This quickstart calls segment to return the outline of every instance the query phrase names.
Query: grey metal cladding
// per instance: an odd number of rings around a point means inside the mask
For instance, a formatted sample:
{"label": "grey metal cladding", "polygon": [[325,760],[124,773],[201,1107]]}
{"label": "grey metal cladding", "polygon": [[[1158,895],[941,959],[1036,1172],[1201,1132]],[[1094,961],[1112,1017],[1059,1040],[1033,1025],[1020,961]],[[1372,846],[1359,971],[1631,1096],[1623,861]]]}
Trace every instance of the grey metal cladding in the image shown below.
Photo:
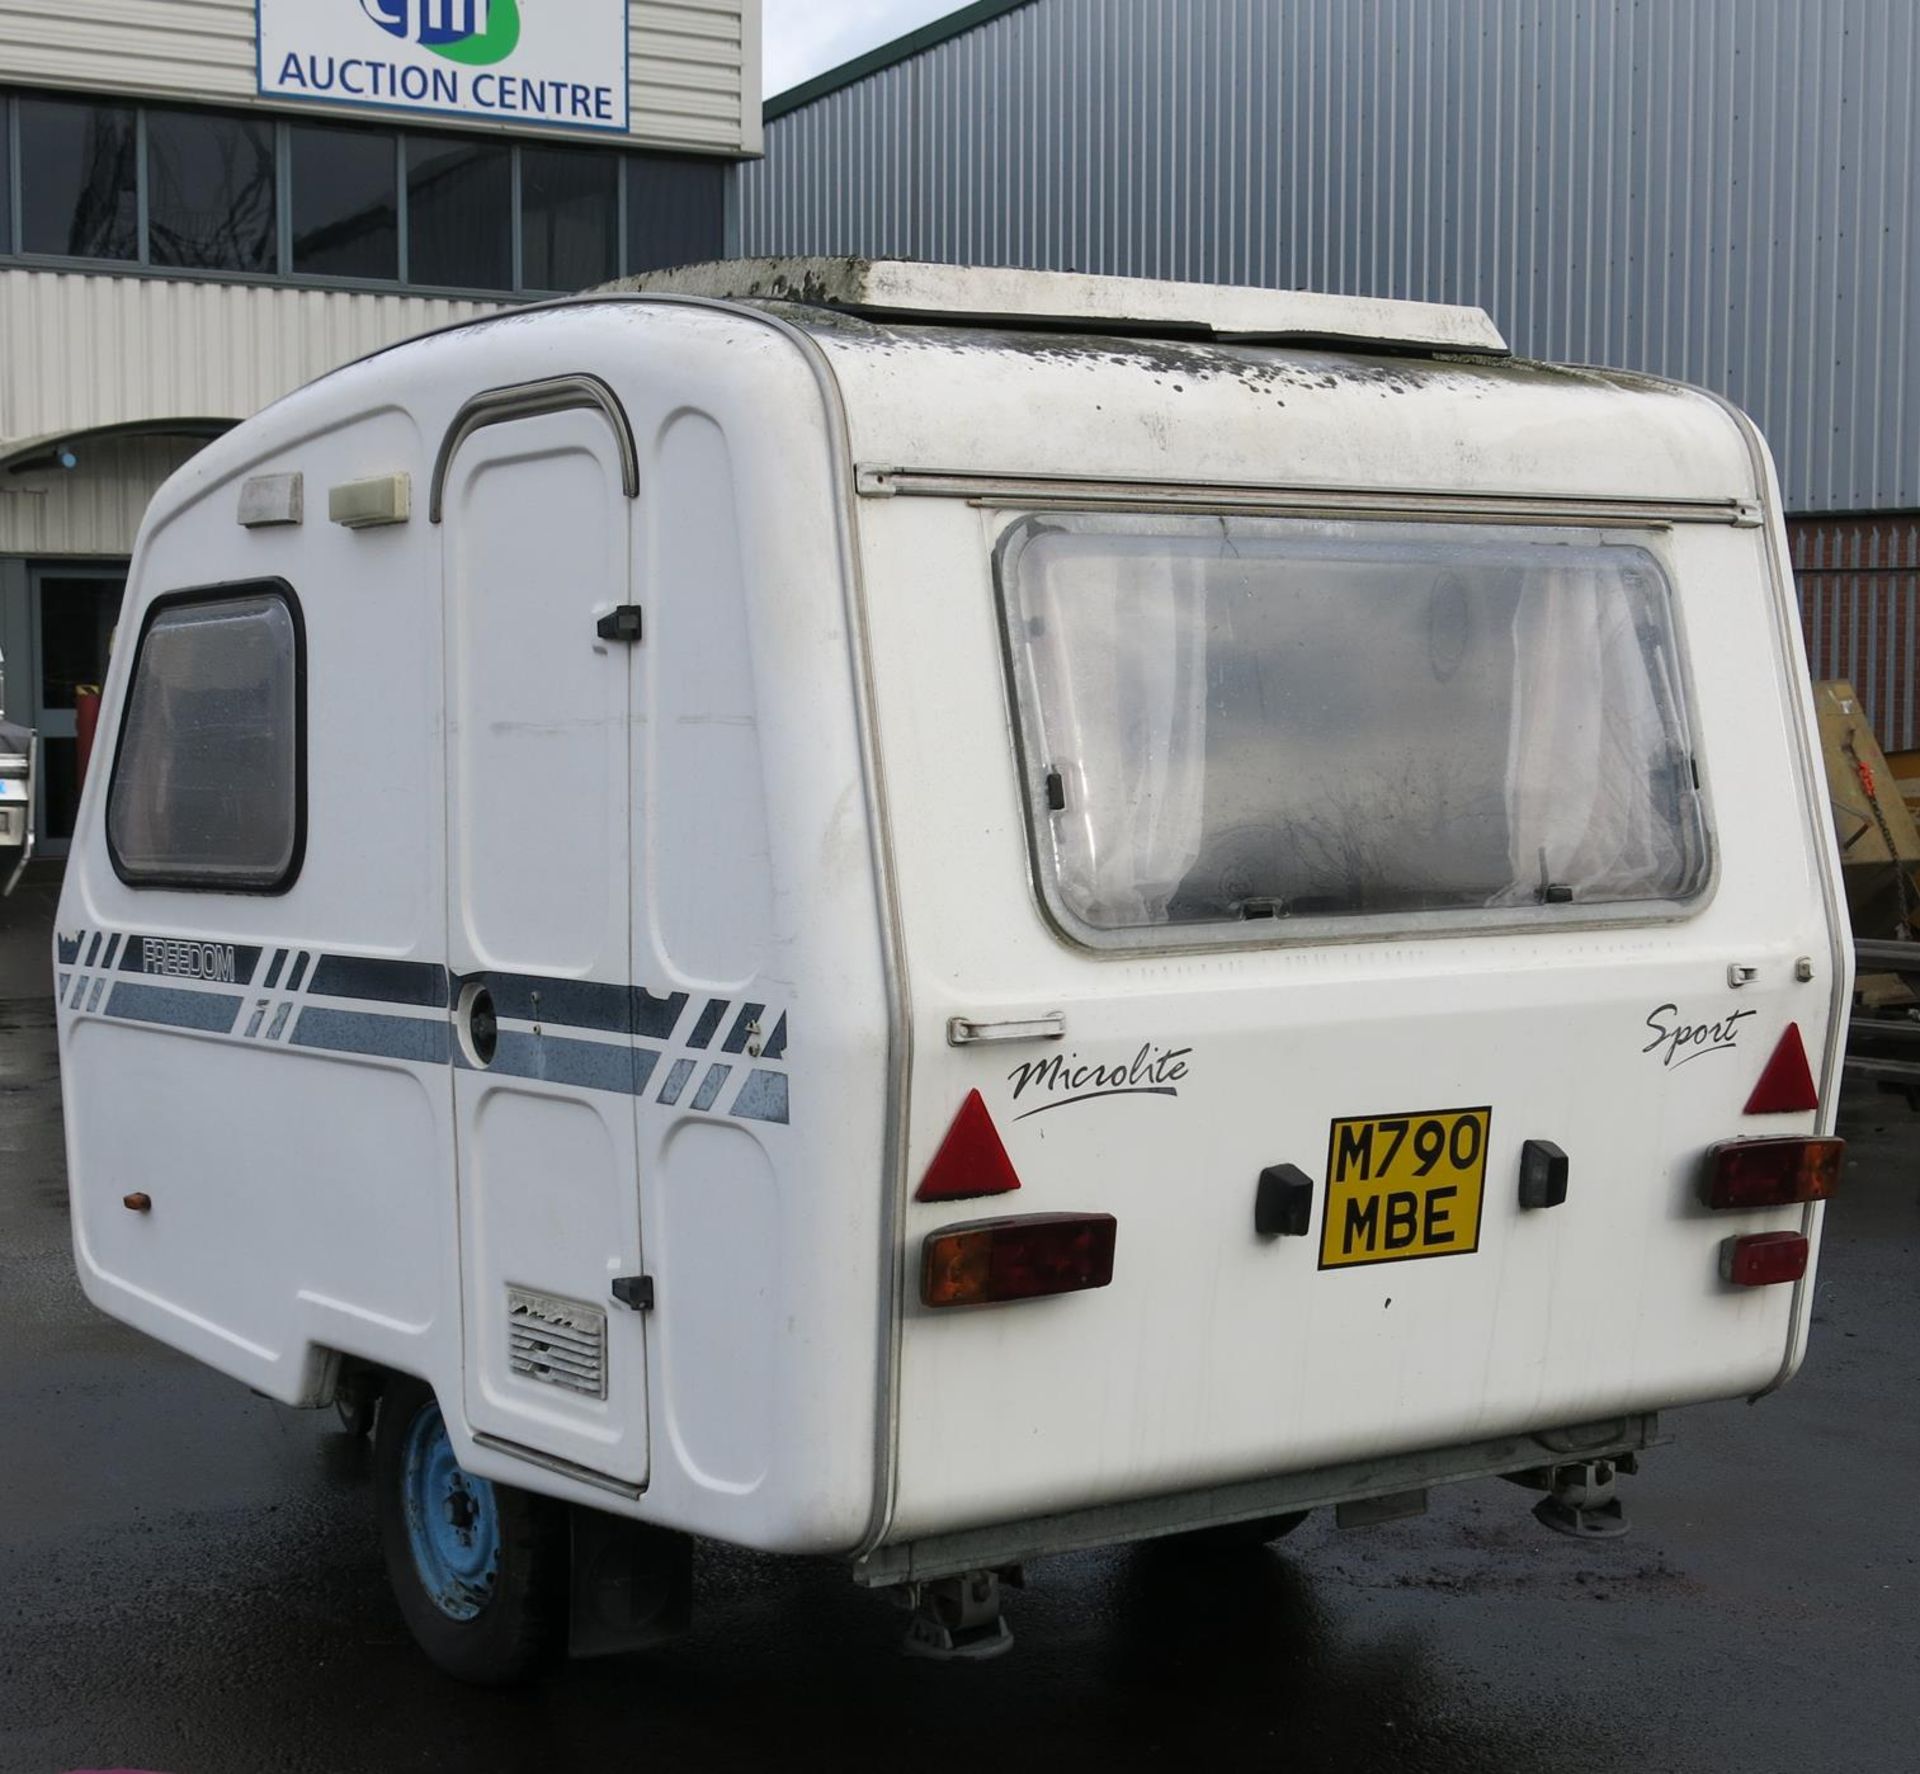
{"label": "grey metal cladding", "polygon": [[744,253],[864,253],[1306,288],[1483,305],[1524,355],[1632,368],[1714,387],[1753,414],[1775,450],[1790,511],[1902,510],[1920,507],[1920,381],[1908,352],[1920,332],[1920,9],[1909,0],[1100,0],[1037,0],[768,123],[765,158],[735,171]]}

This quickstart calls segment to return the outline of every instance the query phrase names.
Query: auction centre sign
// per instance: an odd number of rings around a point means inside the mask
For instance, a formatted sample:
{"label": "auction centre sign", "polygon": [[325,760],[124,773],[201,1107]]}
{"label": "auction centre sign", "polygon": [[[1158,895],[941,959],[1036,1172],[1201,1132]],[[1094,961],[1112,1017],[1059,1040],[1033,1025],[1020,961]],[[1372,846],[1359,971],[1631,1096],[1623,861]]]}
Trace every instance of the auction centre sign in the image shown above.
{"label": "auction centre sign", "polygon": [[257,0],[258,89],[262,96],[396,110],[430,111],[513,124],[624,132],[629,128],[627,0]]}

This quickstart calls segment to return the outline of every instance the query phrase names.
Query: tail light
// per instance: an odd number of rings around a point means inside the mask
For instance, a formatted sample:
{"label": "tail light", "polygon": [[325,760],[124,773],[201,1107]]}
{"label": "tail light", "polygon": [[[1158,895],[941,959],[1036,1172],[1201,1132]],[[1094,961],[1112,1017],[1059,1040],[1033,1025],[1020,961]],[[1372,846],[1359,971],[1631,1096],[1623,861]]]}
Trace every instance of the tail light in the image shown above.
{"label": "tail light", "polygon": [[1781,1231],[1748,1235],[1729,1239],[1721,1246],[1720,1267],[1722,1279],[1733,1285],[1751,1287],[1799,1281],[1804,1276],[1809,1258],[1809,1244],[1806,1237],[1798,1233]]}
{"label": "tail light", "polygon": [[1828,1199],[1838,1188],[1846,1145],[1840,1139],[1786,1137],[1723,1142],[1709,1149],[1701,1189],[1706,1206],[1716,1209],[1748,1209],[1783,1206]]}
{"label": "tail light", "polygon": [[1742,1112],[1749,1115],[1800,1112],[1818,1109],[1818,1094],[1797,1023],[1789,1023],[1768,1061]]}
{"label": "tail light", "polygon": [[921,1296],[924,1305],[937,1308],[1002,1302],[1105,1287],[1112,1279],[1117,1221],[1107,1214],[1044,1214],[979,1221],[948,1227],[927,1236],[923,1248]]}

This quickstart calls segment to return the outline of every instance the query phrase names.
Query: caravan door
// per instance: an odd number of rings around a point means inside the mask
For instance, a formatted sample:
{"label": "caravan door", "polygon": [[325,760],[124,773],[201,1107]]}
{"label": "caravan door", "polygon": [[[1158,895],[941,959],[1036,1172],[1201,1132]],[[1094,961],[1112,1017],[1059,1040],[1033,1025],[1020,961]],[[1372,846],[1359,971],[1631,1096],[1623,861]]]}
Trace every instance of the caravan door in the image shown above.
{"label": "caravan door", "polygon": [[624,417],[609,392],[583,380],[478,397],[455,424],[436,502],[444,523],[448,700],[449,964],[455,976],[453,1076],[463,1273],[466,1416],[475,1434],[638,1490],[648,1477],[644,1315],[614,1298],[614,1282],[643,1274],[632,1084],[634,1058],[629,903],[632,800],[626,735],[633,647],[599,631],[600,619],[630,601],[634,472]]}

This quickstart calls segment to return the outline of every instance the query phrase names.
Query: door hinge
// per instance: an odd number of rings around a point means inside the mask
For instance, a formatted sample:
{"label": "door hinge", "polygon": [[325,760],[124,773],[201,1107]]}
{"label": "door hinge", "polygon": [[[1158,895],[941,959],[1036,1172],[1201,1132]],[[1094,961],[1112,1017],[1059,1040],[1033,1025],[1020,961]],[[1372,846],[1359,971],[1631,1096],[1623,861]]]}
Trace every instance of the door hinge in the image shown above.
{"label": "door hinge", "polygon": [[649,1275],[616,1277],[611,1284],[611,1294],[615,1300],[635,1311],[651,1311],[655,1302],[654,1279]]}
{"label": "door hinge", "polygon": [[603,640],[636,644],[642,640],[642,606],[635,604],[619,605],[599,618],[596,627],[597,636]]}

